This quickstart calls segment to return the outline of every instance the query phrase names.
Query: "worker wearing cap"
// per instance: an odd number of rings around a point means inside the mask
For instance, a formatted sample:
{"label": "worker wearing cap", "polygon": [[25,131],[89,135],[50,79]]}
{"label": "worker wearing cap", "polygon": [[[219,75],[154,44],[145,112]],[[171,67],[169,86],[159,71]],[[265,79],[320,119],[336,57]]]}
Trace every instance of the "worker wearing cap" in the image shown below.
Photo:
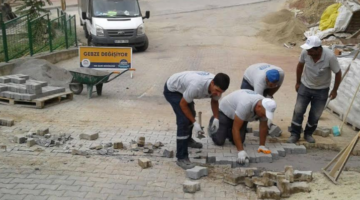
{"label": "worker wearing cap", "polygon": [[282,84],[284,79],[284,71],[279,67],[265,63],[259,63],[249,66],[245,71],[241,87],[241,89],[247,89],[255,91],[257,93],[266,97],[270,97],[272,98],[273,96],[278,90]]}
{"label": "worker wearing cap", "polygon": [[220,108],[219,115],[220,125],[217,131],[211,129],[214,118],[211,118],[208,132],[213,141],[217,145],[223,145],[226,139],[228,139],[234,143],[238,151],[238,157],[237,161],[242,165],[248,157],[249,158],[243,146],[243,143],[245,139],[247,121],[248,122],[260,120],[259,128],[260,132],[260,144],[258,150],[259,153],[271,154],[271,151],[265,147],[266,138],[268,130],[267,119],[272,120],[273,118],[276,107],[276,103],[273,99],[265,98],[261,95],[251,90],[237,90],[228,95],[221,100],[219,110]]}
{"label": "worker wearing cap", "polygon": [[195,141],[192,137],[192,132],[195,132],[195,138],[199,134],[204,134],[201,126],[195,119],[196,114],[193,100],[198,99],[211,98],[211,106],[213,113],[215,123],[212,125],[212,129],[217,130],[219,127],[219,105],[218,101],[220,98],[222,93],[226,91],[230,82],[229,76],[223,73],[219,73],[215,76],[212,74],[207,72],[193,71],[184,71],[186,72],[177,73],[173,75],[166,81],[163,92],[166,99],[171,105],[176,115],[177,129],[177,150],[176,154],[177,160],[177,165],[184,169],[189,169],[194,167],[195,165],[190,162],[188,155],[188,147],[197,148],[202,148],[202,144]]}
{"label": "worker wearing cap", "polygon": [[[303,48],[297,68],[296,74],[297,76],[295,88],[298,94],[291,124],[291,135],[287,142],[291,143],[295,143],[299,140],[302,126],[303,118],[309,104],[311,104],[309,115],[304,132],[304,139],[310,143],[315,143],[315,139],[311,136],[316,129],[321,115],[325,107],[328,97],[331,99],[335,99],[337,95],[337,91],[340,84],[342,75],[337,58],[331,50],[326,48],[322,48],[320,39],[316,36],[310,36],[305,43],[300,47]],[[335,73],[335,81],[334,86],[329,95],[332,72]]]}

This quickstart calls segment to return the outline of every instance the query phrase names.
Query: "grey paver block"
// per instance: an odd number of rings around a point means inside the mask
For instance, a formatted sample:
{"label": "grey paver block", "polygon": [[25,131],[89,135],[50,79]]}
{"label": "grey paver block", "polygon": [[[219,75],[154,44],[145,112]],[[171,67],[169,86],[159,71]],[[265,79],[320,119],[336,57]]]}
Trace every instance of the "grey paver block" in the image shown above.
{"label": "grey paver block", "polygon": [[44,190],[41,189],[37,190],[29,189],[23,189],[18,193],[21,194],[34,195],[38,195]]}
{"label": "grey paver block", "polygon": [[269,148],[269,149],[271,152],[272,158],[275,160],[279,159],[279,153],[276,148]]}
{"label": "grey paver block", "polygon": [[47,189],[44,189],[42,193],[40,194],[43,195],[56,196],[60,197],[66,192],[64,191],[59,191]]}
{"label": "grey paver block", "polygon": [[77,197],[81,198],[86,197],[84,196],[88,193],[87,192],[83,192],[75,191],[77,192],[71,191],[67,191],[62,195],[65,197]]}
{"label": "grey paver block", "polygon": [[100,191],[100,193],[107,194],[115,194],[120,195],[122,191],[123,190],[118,189],[114,189],[104,188]]}
{"label": "grey paver block", "polygon": [[255,153],[256,157],[258,157],[260,163],[272,163],[273,159],[272,160],[272,156],[271,154],[257,153],[257,152]]}
{"label": "grey paver block", "polygon": [[259,137],[259,130],[254,130],[253,132],[253,136],[258,137]]}
{"label": "grey paver block", "polygon": [[183,183],[183,191],[186,193],[194,193],[198,191],[200,191],[200,184],[199,182],[195,182],[187,180]]}
{"label": "grey paver block", "polygon": [[162,154],[163,157],[169,158],[173,158],[174,156],[174,151],[165,149]]}
{"label": "grey paver block", "polygon": [[60,185],[60,187],[56,190],[58,190],[73,191],[75,191],[73,192],[79,191],[80,187],[81,186],[76,186],[64,185]]}
{"label": "grey paver block", "polygon": [[20,200],[24,199],[26,195],[22,195],[10,194],[6,194],[0,199],[5,200]]}
{"label": "grey paver block", "polygon": [[272,124],[269,130],[269,135],[273,137],[280,137],[282,133],[282,130],[276,125]]}
{"label": "grey paver block", "polygon": [[191,169],[187,169],[186,172],[187,177],[191,179],[195,179],[196,180],[204,176],[207,176],[208,174],[208,169],[205,167],[195,166],[195,167]]}
{"label": "grey paver block", "polygon": [[306,154],[307,151],[305,146],[304,145],[300,145],[295,147],[294,148],[292,151],[293,154]]}
{"label": "grey paver block", "polygon": [[13,188],[18,189],[33,189],[37,187],[39,185],[35,184],[21,184],[21,183],[17,185]]}
{"label": "grey paver block", "polygon": [[19,193],[21,189],[13,189],[1,188],[0,190],[0,194],[18,194]]}
{"label": "grey paver block", "polygon": [[247,155],[248,153],[250,163],[259,163],[260,161],[259,157],[257,157],[255,151],[251,150],[253,151],[247,151]]}
{"label": "grey paver block", "polygon": [[294,181],[302,181],[311,182],[313,178],[312,173],[312,171],[304,171],[294,170]]}
{"label": "grey paver block", "polygon": [[94,140],[98,139],[99,135],[99,133],[83,133],[79,135],[80,139],[89,140]]}
{"label": "grey paver block", "polygon": [[90,187],[94,185],[95,183],[96,182],[86,181],[75,181],[73,185],[83,186],[87,186]]}
{"label": "grey paver block", "polygon": [[295,183],[290,183],[290,188],[291,194],[293,194],[303,192],[310,192],[311,190],[307,182],[293,182]]}
{"label": "grey paver block", "polygon": [[41,136],[45,136],[44,135],[49,133],[49,128],[42,128],[37,130],[37,135]]}
{"label": "grey paver block", "polygon": [[279,156],[284,157],[286,156],[286,150],[284,148],[280,147],[275,147],[279,155]]}
{"label": "grey paver block", "polygon": [[91,199],[102,200],[106,200],[108,196],[108,194],[102,194],[93,192],[89,192],[85,197],[85,199]]}
{"label": "grey paver block", "polygon": [[4,188],[9,189],[13,188],[18,184],[12,184],[4,183],[0,183],[0,188]]}
{"label": "grey paver block", "polygon": [[31,195],[28,195],[23,199],[26,200],[46,200],[50,197],[48,196]]}

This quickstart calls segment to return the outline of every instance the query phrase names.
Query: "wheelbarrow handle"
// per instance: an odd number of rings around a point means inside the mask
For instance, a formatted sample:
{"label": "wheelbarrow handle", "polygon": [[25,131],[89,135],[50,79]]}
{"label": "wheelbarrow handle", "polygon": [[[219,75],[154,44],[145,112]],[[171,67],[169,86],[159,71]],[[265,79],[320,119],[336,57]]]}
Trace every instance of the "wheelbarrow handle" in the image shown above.
{"label": "wheelbarrow handle", "polygon": [[[107,83],[113,80],[124,73],[130,70],[128,69],[125,70],[120,73],[119,73],[115,76],[103,83]],[[113,72],[110,74],[108,75],[110,76],[115,73],[117,72]]]}

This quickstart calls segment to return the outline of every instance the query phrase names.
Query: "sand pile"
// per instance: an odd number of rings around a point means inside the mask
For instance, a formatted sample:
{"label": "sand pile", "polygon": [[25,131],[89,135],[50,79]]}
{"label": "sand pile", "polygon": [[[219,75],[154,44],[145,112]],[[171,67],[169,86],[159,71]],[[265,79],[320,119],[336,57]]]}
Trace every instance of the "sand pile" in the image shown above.
{"label": "sand pile", "polygon": [[14,68],[11,73],[12,74],[21,74],[28,75],[33,79],[41,81],[46,81],[50,86],[67,87],[70,82],[71,82],[72,76],[67,70],[60,68],[49,62],[45,60],[41,59],[27,59],[27,60],[16,63]]}
{"label": "sand pile", "polygon": [[295,8],[300,10],[304,13],[298,15],[300,16],[298,17],[310,24],[317,23],[320,19],[323,12],[327,7],[337,2],[335,1],[337,0],[291,0],[289,4],[290,9],[291,8]]}
{"label": "sand pile", "polygon": [[259,33],[259,35],[269,42],[274,43],[279,43],[296,42],[301,41],[304,37],[303,33],[308,29],[300,20],[295,17],[294,13],[288,10],[282,10],[277,12],[270,14],[264,17],[263,21],[267,24],[266,28]]}

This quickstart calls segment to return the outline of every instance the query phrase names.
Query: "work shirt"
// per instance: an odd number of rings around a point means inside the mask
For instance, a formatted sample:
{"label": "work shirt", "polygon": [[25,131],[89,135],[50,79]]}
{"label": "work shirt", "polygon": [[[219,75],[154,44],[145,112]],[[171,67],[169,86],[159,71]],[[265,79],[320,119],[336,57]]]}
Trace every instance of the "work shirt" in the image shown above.
{"label": "work shirt", "polygon": [[184,72],[176,73],[169,78],[167,82],[167,86],[170,92],[178,92],[182,94],[187,103],[191,103],[195,99],[209,98],[212,94],[209,94],[209,86],[214,77],[214,75],[208,72],[196,71],[186,71]]}
{"label": "work shirt", "polygon": [[223,98],[220,103],[219,109],[228,117],[233,120],[235,119],[235,115],[239,117],[241,120],[250,122],[258,120],[265,121],[268,119],[266,117],[261,119],[257,116],[254,110],[255,107],[258,101],[264,99],[263,95],[258,94],[254,91],[242,89],[243,90],[238,90],[231,93]]}
{"label": "work shirt", "polygon": [[339,72],[340,68],[339,62],[334,54],[331,50],[327,48],[323,48],[321,57],[317,63],[314,63],[313,58],[308,55],[306,50],[303,50],[300,57],[299,62],[305,64],[301,80],[301,83],[308,88],[313,89],[325,89],[330,87],[332,72],[337,73]]}
{"label": "work shirt", "polygon": [[264,90],[269,88],[266,83],[266,72],[270,70],[275,69],[279,71],[280,78],[278,82],[278,86],[279,86],[283,83],[284,77],[284,71],[279,67],[265,63],[259,63],[250,66],[246,69],[244,75],[244,79],[249,82],[250,85],[254,87],[254,91],[259,94],[263,95],[264,91]]}

